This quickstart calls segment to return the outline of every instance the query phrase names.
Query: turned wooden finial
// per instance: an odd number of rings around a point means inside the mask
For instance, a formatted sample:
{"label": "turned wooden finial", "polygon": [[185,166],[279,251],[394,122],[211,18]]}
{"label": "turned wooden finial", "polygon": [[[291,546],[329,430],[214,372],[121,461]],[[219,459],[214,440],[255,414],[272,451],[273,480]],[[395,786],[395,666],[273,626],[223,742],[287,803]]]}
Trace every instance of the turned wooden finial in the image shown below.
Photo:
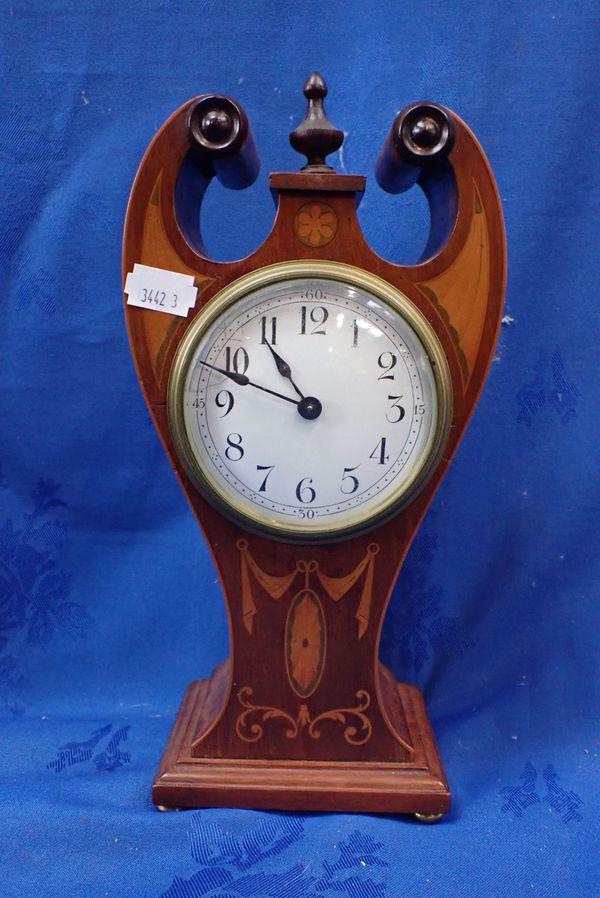
{"label": "turned wooden finial", "polygon": [[307,156],[307,163],[300,171],[314,172],[334,171],[332,167],[325,162],[325,157],[339,149],[343,143],[344,135],[342,131],[334,127],[325,114],[323,102],[328,91],[324,80],[319,73],[313,72],[305,83],[303,92],[308,101],[308,109],[304,120],[295,130],[290,133],[290,142],[295,151]]}

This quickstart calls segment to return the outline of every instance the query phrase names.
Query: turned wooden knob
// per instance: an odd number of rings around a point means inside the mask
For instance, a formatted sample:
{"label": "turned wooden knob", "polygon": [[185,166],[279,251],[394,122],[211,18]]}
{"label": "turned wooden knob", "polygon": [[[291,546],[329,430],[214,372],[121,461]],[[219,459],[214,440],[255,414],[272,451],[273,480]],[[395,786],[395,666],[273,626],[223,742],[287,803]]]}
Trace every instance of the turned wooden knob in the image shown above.
{"label": "turned wooden knob", "polygon": [[323,102],[328,91],[324,80],[319,73],[313,72],[305,83],[303,92],[308,101],[308,108],[305,118],[298,128],[291,132],[289,138],[293,149],[307,157],[307,164],[300,170],[305,171],[333,171],[332,167],[325,162],[326,156],[334,152],[340,148],[344,139],[344,135],[342,131],[334,127],[325,114]]}
{"label": "turned wooden knob", "polygon": [[392,126],[393,141],[397,150],[407,161],[417,165],[447,155],[454,143],[454,127],[451,117],[443,107],[433,104],[421,103],[406,109],[397,116]]}
{"label": "turned wooden knob", "polygon": [[258,153],[247,115],[241,105],[228,96],[213,94],[201,96],[190,108],[187,121],[189,144],[202,169],[209,176],[214,173],[225,186],[235,189],[242,189],[253,183],[259,173],[260,165]]}
{"label": "turned wooden knob", "polygon": [[429,103],[419,103],[408,107],[400,112],[395,118],[378,157],[375,168],[376,179],[382,188],[391,193],[400,193],[410,188],[418,179],[425,170],[430,169],[446,157],[453,147],[455,135],[454,123],[449,112],[441,106]]}

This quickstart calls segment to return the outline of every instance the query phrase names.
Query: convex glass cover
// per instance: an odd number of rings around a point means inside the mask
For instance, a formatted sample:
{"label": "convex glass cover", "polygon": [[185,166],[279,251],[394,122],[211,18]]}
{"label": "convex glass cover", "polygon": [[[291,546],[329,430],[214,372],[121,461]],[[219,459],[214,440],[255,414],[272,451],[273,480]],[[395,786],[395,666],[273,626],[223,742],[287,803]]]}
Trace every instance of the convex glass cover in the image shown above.
{"label": "convex glass cover", "polygon": [[216,505],[246,525],[285,539],[336,539],[371,527],[403,506],[424,483],[443,449],[451,417],[451,388],[446,360],[435,334],[421,313],[404,295],[380,279],[353,267],[321,262],[291,262],[259,270],[232,284],[210,301],[185,334],[173,367],[169,390],[169,420],[178,454],[190,478]]}

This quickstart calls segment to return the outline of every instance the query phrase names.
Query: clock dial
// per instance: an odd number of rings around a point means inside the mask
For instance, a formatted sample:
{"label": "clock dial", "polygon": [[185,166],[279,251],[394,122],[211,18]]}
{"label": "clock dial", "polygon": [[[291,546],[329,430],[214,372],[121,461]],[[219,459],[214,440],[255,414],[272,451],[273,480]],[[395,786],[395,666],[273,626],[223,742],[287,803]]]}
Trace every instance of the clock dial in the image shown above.
{"label": "clock dial", "polygon": [[177,449],[189,475],[213,500],[247,524],[286,538],[336,538],[365,529],[397,510],[420,488],[443,446],[450,415],[446,360],[429,325],[406,297],[378,279],[349,267],[331,266],[337,277],[320,275],[319,269],[329,271],[328,263],[312,264],[315,275],[291,276],[304,263],[290,263],[269,280],[268,269],[225,290],[195,319],[179,350],[170,387],[170,418]]}

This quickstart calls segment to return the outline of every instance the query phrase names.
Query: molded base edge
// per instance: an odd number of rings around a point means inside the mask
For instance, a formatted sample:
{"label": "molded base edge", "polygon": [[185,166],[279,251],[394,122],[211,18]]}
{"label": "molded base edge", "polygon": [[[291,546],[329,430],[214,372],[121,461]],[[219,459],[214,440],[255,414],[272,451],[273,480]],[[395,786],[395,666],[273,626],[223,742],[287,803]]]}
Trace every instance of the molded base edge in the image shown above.
{"label": "molded base edge", "polygon": [[440,814],[446,813],[450,806],[450,793],[437,747],[421,694],[415,686],[397,684],[403,706],[413,705],[409,717],[416,721],[416,731],[410,735],[420,742],[427,762],[418,766],[413,762],[391,763],[381,762],[244,760],[239,758],[195,758],[190,753],[195,728],[206,692],[206,680],[192,682],[186,692],[153,786],[152,797],[154,804],[163,808],[229,807],[280,810]]}

